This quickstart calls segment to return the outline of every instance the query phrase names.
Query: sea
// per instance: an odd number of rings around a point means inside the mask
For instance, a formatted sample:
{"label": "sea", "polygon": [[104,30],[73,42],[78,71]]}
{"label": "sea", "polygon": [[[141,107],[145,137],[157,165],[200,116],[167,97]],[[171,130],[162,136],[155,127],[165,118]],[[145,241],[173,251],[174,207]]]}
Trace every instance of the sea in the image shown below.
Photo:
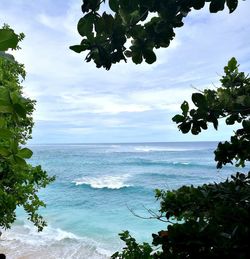
{"label": "sea", "polygon": [[56,180],[46,188],[39,192],[40,197],[48,206],[40,210],[48,225],[43,232],[38,233],[36,228],[30,222],[26,220],[27,216],[21,208],[17,208],[17,219],[10,231],[1,230],[2,234],[0,241],[0,253],[5,253],[8,259],[54,258],[59,259],[75,259],[80,258],[85,259],[96,259],[109,258],[116,250],[121,250],[124,244],[117,235],[126,229],[140,242],[152,242],[152,234],[166,228],[168,224],[155,219],[152,214],[157,214],[161,203],[155,199],[154,189],[174,190],[184,185],[192,185],[197,186],[206,183],[220,182],[225,180],[236,171],[233,166],[227,166],[217,171],[213,152],[217,146],[216,142],[175,142],[171,143],[130,143],[122,144],[56,144],[30,145],[35,155],[28,161],[34,165],[39,165],[51,175],[56,176]]}

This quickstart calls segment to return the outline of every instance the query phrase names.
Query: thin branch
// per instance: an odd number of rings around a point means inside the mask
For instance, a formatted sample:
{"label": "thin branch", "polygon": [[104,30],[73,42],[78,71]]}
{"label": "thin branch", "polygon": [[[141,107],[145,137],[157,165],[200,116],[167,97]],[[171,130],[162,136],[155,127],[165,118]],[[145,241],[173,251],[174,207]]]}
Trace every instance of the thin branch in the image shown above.
{"label": "thin branch", "polygon": [[144,217],[135,213],[134,210],[129,207],[128,207],[127,203],[126,206],[131,213],[136,217],[143,219],[156,219],[165,223],[168,223],[173,224],[175,223],[169,220],[164,220],[163,217],[165,217],[161,214],[159,215],[150,209],[146,208],[143,204],[143,206],[148,212],[151,216],[147,217]]}

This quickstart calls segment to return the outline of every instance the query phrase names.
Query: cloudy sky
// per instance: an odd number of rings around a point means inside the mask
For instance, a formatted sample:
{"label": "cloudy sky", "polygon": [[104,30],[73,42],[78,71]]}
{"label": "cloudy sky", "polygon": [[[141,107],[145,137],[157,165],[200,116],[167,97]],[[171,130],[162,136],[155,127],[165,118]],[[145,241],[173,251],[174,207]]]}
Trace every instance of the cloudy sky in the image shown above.
{"label": "cloudy sky", "polygon": [[169,48],[158,50],[157,55],[157,62],[152,65],[135,65],[130,62],[114,65],[110,71],[95,68],[95,65],[84,61],[85,54],[80,55],[70,51],[68,46],[78,44],[81,39],[76,30],[77,23],[81,16],[81,0],[38,0],[34,1],[20,0],[0,0],[0,24],[7,23],[17,32],[24,32],[26,37],[21,45],[22,49],[15,53],[17,60],[25,65],[28,75],[26,80],[23,84],[25,95],[37,100],[36,110],[34,114],[35,124],[32,143],[73,143],[126,142],[201,141],[227,139],[234,130],[221,124],[217,133],[212,127],[198,136],[182,135],[171,120],[174,114],[179,113],[179,107],[183,100],[189,100],[194,88],[202,89],[219,86],[219,79],[223,72],[223,67],[232,56],[236,57],[241,65],[241,70],[250,72],[250,22],[249,18],[250,6],[250,1],[240,1],[239,7],[234,13],[229,15],[227,10],[217,14],[210,14],[207,9],[193,12],[185,19],[185,25],[176,31],[176,37]]}

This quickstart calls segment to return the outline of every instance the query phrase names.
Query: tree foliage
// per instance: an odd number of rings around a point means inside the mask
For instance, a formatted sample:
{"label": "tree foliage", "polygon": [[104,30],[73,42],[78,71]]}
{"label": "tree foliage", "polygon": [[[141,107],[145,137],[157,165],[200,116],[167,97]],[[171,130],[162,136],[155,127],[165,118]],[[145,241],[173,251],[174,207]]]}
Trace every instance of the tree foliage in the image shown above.
{"label": "tree foliage", "polygon": [[179,128],[184,134],[190,131],[195,135],[199,134],[202,130],[206,130],[209,123],[212,123],[216,130],[218,127],[218,119],[224,118],[227,125],[232,125],[236,123],[241,123],[242,127],[236,131],[234,136],[231,137],[231,140],[219,144],[215,152],[215,159],[217,162],[217,168],[222,168],[222,166],[228,163],[232,164],[234,159],[237,161],[236,166],[244,166],[246,161],[250,161],[250,120],[249,116],[250,112],[250,80],[249,76],[242,72],[239,72],[237,62],[235,58],[232,58],[224,69],[225,74],[220,81],[222,86],[215,90],[207,89],[202,92],[192,94],[192,102],[197,107],[193,109],[189,109],[189,105],[185,100],[181,106],[182,114],[176,115],[173,119],[178,125]]}
{"label": "tree foliage", "polygon": [[[160,231],[156,234],[152,234],[153,239],[152,244],[155,249],[151,251],[149,258],[155,258],[159,259],[168,258],[250,258],[250,252],[249,240],[250,230],[250,172],[246,174],[237,172],[224,182],[204,185],[198,187],[190,186],[184,186],[174,191],[156,190],[156,197],[160,202],[161,206],[158,217],[165,218],[168,223],[165,229]],[[242,72],[239,72],[236,59],[232,58],[224,69],[225,74],[220,81],[222,86],[215,90],[207,89],[200,93],[192,94],[192,100],[196,108],[190,110],[189,105],[185,100],[181,106],[182,113],[173,117],[179,128],[184,133],[190,132],[195,135],[207,128],[208,123],[212,123],[217,130],[219,118],[225,118],[227,124],[241,123],[242,127],[236,131],[230,142],[220,143],[215,151],[215,159],[219,168],[228,163],[233,163],[233,159],[237,161],[236,166],[245,166],[250,159],[250,131],[249,127],[250,113],[250,105],[249,101],[250,91],[250,78]],[[150,245],[133,243],[137,248],[131,247],[127,240],[122,239],[127,243],[122,252],[114,253],[113,258],[136,258],[136,256],[126,257],[128,253],[134,255],[134,252]]]}
{"label": "tree foliage", "polygon": [[[86,58],[87,62],[93,60],[98,68],[103,67],[109,70],[112,64],[131,58],[135,64],[140,64],[144,60],[149,64],[156,61],[155,49],[168,47],[171,41],[175,36],[174,28],[182,27],[184,18],[193,10],[198,10],[203,8],[208,1],[209,5],[209,9],[212,14],[224,10],[225,6],[231,14],[238,6],[238,0],[111,0],[107,1],[103,0],[83,0],[82,11],[84,15],[78,22],[78,32],[83,38],[80,44],[69,47],[77,53],[88,51]],[[110,9],[109,13],[101,11],[107,8],[106,1]]]}
{"label": "tree foliage", "polygon": [[22,90],[21,82],[25,79],[26,74],[23,65],[15,61],[12,55],[3,52],[10,48],[15,49],[19,48],[17,43],[24,38],[23,34],[17,35],[8,26],[4,26],[0,31],[0,49],[1,53],[0,60],[0,209],[0,227],[9,228],[16,218],[16,208],[22,206],[27,213],[30,220],[41,230],[46,224],[42,217],[38,213],[38,208],[46,206],[39,198],[37,194],[39,189],[44,187],[55,178],[49,177],[46,172],[41,169],[41,166],[32,166],[25,161],[32,157],[32,151],[24,146],[27,140],[31,138],[33,124],[32,113],[34,110],[35,101],[28,98],[24,97]]}

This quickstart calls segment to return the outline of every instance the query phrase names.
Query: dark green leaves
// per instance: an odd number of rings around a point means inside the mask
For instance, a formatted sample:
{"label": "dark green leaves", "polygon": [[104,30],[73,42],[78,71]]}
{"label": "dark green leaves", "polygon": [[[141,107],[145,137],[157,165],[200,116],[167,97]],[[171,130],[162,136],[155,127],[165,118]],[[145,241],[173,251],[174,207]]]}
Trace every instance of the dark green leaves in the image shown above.
{"label": "dark green leaves", "polygon": [[210,7],[210,11],[211,13],[215,13],[219,11],[222,11],[224,9],[225,1],[227,0],[211,0]]}
{"label": "dark green leaves", "polygon": [[[149,64],[156,62],[156,56],[154,52],[154,48],[164,48],[168,47],[175,36],[175,28],[184,26],[184,18],[194,9],[198,10],[204,7],[206,1],[210,3],[210,12],[216,12],[221,11],[227,6],[231,13],[237,8],[238,0],[196,0],[184,1],[146,0],[142,1],[138,0],[110,0],[106,1],[96,0],[83,0],[82,10],[84,15],[80,20],[78,24],[78,29],[79,33],[84,39],[88,40],[88,46],[81,44],[70,47],[75,52],[80,53],[83,51],[88,51],[86,58],[87,62],[93,60],[98,68],[101,67],[108,69],[115,63],[125,60],[125,52],[129,48],[132,53],[126,56],[131,59],[135,64],[139,64],[144,60]],[[106,2],[112,11],[111,14],[98,12],[98,10],[106,10]],[[133,42],[143,42],[136,47]],[[131,46],[125,43],[129,40],[132,42]],[[150,49],[146,46],[150,42]],[[146,18],[150,15],[150,19]],[[101,5],[105,8],[100,8]]]}
{"label": "dark green leaves", "polygon": [[249,117],[250,103],[249,99],[250,93],[250,78],[243,73],[238,71],[239,66],[236,59],[232,57],[224,69],[225,73],[220,81],[223,85],[215,90],[207,89],[200,93],[196,93],[192,94],[192,100],[196,108],[189,111],[189,104],[185,101],[181,106],[182,114],[173,117],[173,121],[177,123],[180,130],[184,133],[191,131],[192,134],[196,135],[207,128],[210,122],[217,131],[220,118],[225,118],[227,125],[232,125],[236,123],[242,123],[242,128],[236,131],[230,142],[221,143],[218,147],[215,153],[215,159],[217,162],[217,167],[219,168],[228,163],[233,163],[234,159],[237,166],[244,166],[246,160],[250,160],[250,134]]}
{"label": "dark green leaves", "polygon": [[204,7],[205,3],[205,0],[194,0],[193,3],[193,5],[194,9],[198,10]]}
{"label": "dark green leaves", "polygon": [[151,50],[149,49],[145,49],[147,50],[144,50],[143,54],[145,61],[149,64],[151,64],[155,62],[156,61],[156,57],[155,53]]}
{"label": "dark green leaves", "polygon": [[121,259],[150,259],[152,258],[151,254],[153,250],[151,246],[148,243],[138,244],[134,238],[130,235],[128,231],[125,231],[119,234],[121,240],[125,242],[127,247],[123,248],[123,250],[121,253],[117,252],[112,255],[111,258],[112,259],[116,259],[114,258]]}
{"label": "dark green leaves", "polygon": [[184,101],[181,106],[183,116],[187,116],[189,109],[189,107],[188,102]]}
{"label": "dark green leaves", "polygon": [[193,94],[192,95],[192,100],[195,105],[200,108],[206,108],[207,106],[207,104],[206,99],[204,95],[200,93],[195,93]]}
{"label": "dark green leaves", "polygon": [[[41,167],[37,167],[27,164],[26,159],[32,158],[32,151],[24,146],[27,140],[31,138],[32,127],[33,127],[32,113],[34,109],[34,101],[23,97],[22,92],[21,79],[25,79],[25,72],[23,66],[14,60],[14,57],[1,52],[0,61],[0,153],[0,228],[10,228],[16,217],[16,207],[23,207],[29,216],[29,218],[40,231],[46,224],[42,217],[38,213],[38,209],[46,204],[39,200],[37,193],[39,189],[44,187],[55,179],[48,176],[46,172],[41,169]],[[6,25],[4,29],[0,29],[0,50],[6,50],[10,48],[17,48],[17,43],[23,38],[23,34],[17,35]]]}
{"label": "dark green leaves", "polygon": [[18,35],[16,35],[12,29],[7,29],[7,28],[5,29],[0,29],[0,51],[5,51],[9,49],[9,48],[14,49],[17,47],[18,41]]}
{"label": "dark green leaves", "polygon": [[134,238],[126,231],[120,234],[120,239],[124,241],[126,245],[121,252],[117,252],[110,258],[115,259],[151,259],[174,258],[237,258],[240,250],[241,258],[249,258],[249,252],[248,240],[249,230],[249,211],[250,189],[250,172],[244,174],[238,172],[229,179],[220,183],[206,184],[196,187],[192,186],[183,186],[175,190],[156,190],[156,197],[160,202],[160,208],[158,214],[154,214],[156,219],[159,219],[164,222],[162,230],[152,234],[153,240],[151,248],[148,243],[138,244]]}
{"label": "dark green leaves", "polygon": [[229,10],[231,14],[237,7],[238,5],[238,0],[227,0],[226,2]]}
{"label": "dark green leaves", "polygon": [[77,28],[80,35],[84,37],[84,36],[89,37],[93,36],[92,35],[94,19],[95,19],[95,15],[91,13],[89,13],[79,20]]}
{"label": "dark green leaves", "polygon": [[117,12],[119,8],[119,0],[109,0],[109,5],[112,11]]}
{"label": "dark green leaves", "polygon": [[227,66],[225,68],[226,74],[228,72],[232,72],[236,70],[237,68],[237,61],[234,57],[230,59]]}
{"label": "dark green leaves", "polygon": [[5,139],[9,139],[13,136],[12,132],[8,129],[0,128],[0,140]]}
{"label": "dark green leaves", "polygon": [[177,114],[178,115],[175,115],[172,119],[174,122],[179,123],[183,122],[185,119],[185,117],[181,115]]}

